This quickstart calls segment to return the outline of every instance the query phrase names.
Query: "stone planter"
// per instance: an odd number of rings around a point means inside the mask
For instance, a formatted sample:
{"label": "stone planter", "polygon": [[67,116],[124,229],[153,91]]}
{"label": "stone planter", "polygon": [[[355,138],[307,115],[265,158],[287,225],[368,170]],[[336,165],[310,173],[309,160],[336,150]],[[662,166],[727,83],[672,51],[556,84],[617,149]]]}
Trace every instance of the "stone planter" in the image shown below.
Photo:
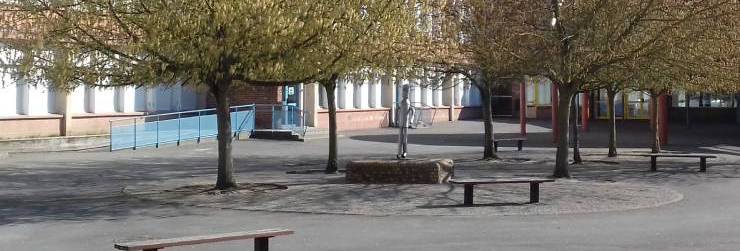
{"label": "stone planter", "polygon": [[346,183],[379,184],[435,184],[444,183],[454,175],[454,162],[450,159],[428,159],[426,160],[370,160],[350,161],[346,167]]}

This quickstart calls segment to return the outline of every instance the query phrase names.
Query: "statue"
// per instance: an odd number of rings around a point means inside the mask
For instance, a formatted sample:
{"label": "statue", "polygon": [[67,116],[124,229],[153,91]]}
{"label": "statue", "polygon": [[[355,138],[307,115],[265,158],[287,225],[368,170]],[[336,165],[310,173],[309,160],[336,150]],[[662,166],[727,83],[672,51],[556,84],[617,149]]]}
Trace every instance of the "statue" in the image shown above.
{"label": "statue", "polygon": [[401,100],[399,103],[399,123],[398,125],[400,130],[399,135],[399,142],[398,153],[396,157],[399,159],[404,159],[407,157],[408,149],[408,129],[414,118],[415,111],[409,100],[410,85],[405,85],[402,87]]}

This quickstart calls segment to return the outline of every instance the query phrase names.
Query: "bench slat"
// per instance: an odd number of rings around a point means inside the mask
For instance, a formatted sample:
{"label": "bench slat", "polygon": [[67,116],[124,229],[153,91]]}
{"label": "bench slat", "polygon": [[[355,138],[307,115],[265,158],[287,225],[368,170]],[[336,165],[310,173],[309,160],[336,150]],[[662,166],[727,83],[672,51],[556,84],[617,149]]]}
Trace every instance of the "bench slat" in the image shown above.
{"label": "bench slat", "polygon": [[217,242],[224,241],[238,240],[271,237],[294,234],[294,230],[282,229],[268,229],[264,230],[244,232],[236,232],[219,234],[173,238],[165,239],[159,239],[140,241],[114,244],[114,248],[121,250],[133,250],[156,249],[167,247],[179,246]]}
{"label": "bench slat", "polygon": [[693,154],[640,154],[636,156],[651,157],[673,157],[692,158],[716,158],[719,156],[713,155]]}
{"label": "bench slat", "polygon": [[510,178],[502,179],[504,178],[491,179],[487,179],[478,178],[474,179],[456,179],[448,181],[453,184],[494,184],[517,183],[535,183],[552,182],[556,181],[554,179],[534,178]]}
{"label": "bench slat", "polygon": [[494,141],[525,141],[528,139],[526,138],[507,138],[503,139],[494,139]]}

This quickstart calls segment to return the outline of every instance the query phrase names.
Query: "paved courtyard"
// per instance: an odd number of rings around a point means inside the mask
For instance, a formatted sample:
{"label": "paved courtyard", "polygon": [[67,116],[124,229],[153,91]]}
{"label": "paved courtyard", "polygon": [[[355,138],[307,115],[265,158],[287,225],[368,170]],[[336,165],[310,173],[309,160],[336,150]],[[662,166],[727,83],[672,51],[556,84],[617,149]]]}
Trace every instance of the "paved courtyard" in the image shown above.
{"label": "paved courtyard", "polygon": [[[485,205],[471,208],[459,207],[462,189],[448,186],[365,186],[342,184],[341,177],[318,174],[289,174],[285,172],[323,168],[328,139],[317,139],[304,142],[249,140],[235,142],[234,150],[238,181],[245,183],[257,182],[287,185],[287,190],[268,192],[263,196],[174,196],[161,190],[191,184],[206,184],[215,180],[216,145],[212,142],[117,152],[96,151],[13,155],[0,161],[0,250],[112,250],[112,243],[116,241],[271,228],[288,228],[296,230],[296,235],[275,238],[272,245],[273,250],[708,250],[740,250],[740,127],[727,125],[696,125],[690,130],[677,125],[672,125],[669,151],[713,153],[721,157],[711,160],[708,173],[698,173],[698,161],[681,159],[660,161],[659,172],[648,172],[649,164],[647,158],[628,155],[647,151],[649,137],[647,123],[620,122],[620,158],[605,158],[605,123],[594,123],[591,132],[583,134],[585,164],[572,167],[575,179],[542,185],[542,204],[526,204],[526,188],[514,186],[492,186],[483,188],[476,199]],[[411,156],[417,158],[453,158],[458,166],[458,175],[464,177],[495,176],[545,176],[551,173],[554,157],[547,121],[529,124],[529,139],[522,153],[510,147],[501,148],[502,161],[481,161],[482,125],[475,120],[452,123],[439,123],[432,128],[411,130]],[[343,161],[369,158],[380,159],[395,156],[395,129],[380,129],[342,133],[339,156]],[[238,241],[213,245],[186,247],[172,250],[250,250],[252,242]],[[495,125],[500,137],[515,135],[519,126],[513,121],[502,120]]]}

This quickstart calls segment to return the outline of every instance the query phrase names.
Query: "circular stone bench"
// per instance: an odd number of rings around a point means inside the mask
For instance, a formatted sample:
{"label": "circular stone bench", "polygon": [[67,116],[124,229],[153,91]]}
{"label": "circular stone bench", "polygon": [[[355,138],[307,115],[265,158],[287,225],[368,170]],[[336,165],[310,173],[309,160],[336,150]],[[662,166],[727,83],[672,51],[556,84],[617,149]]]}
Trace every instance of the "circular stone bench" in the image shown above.
{"label": "circular stone bench", "polygon": [[422,160],[368,160],[350,161],[346,166],[346,183],[379,184],[435,184],[444,183],[453,176],[454,170],[454,162],[450,159],[426,159]]}

